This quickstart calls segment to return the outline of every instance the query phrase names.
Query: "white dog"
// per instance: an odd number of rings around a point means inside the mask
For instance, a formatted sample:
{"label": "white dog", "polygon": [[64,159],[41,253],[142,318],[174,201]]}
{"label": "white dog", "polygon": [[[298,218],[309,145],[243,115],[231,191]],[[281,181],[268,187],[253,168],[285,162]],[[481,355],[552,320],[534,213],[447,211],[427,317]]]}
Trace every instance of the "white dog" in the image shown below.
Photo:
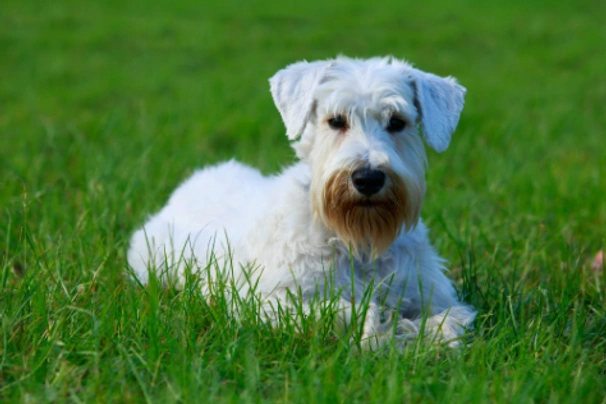
{"label": "white dog", "polygon": [[[186,266],[199,271],[207,288],[217,276],[227,276],[242,295],[249,293],[251,283],[255,285],[254,292],[268,308],[289,307],[293,294],[305,299],[339,293],[338,303],[347,324],[370,286],[371,294],[363,324],[363,336],[374,346],[390,340],[405,341],[420,333],[454,345],[477,314],[472,308],[458,301],[451,281],[445,276],[443,262],[430,244],[420,213],[425,193],[426,154],[417,126],[421,127],[426,143],[439,152],[447,148],[463,107],[465,90],[452,78],[443,78],[415,69],[408,64],[390,57],[361,60],[340,57],[334,60],[295,63],[280,71],[270,79],[272,95],[300,161],[276,176],[264,177],[257,170],[232,161],[198,171],[176,190],[165,207],[133,235],[127,259],[140,280],[146,284],[149,271],[155,271],[161,279],[182,279]],[[252,281],[243,268],[258,268]],[[210,260],[216,270],[208,270]]]}

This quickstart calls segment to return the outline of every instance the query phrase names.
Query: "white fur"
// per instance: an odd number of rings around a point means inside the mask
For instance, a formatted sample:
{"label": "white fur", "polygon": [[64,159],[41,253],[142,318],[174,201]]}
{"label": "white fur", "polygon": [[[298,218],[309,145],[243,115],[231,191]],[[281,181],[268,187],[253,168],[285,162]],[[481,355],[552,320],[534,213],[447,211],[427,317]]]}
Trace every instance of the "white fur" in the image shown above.
{"label": "white fur", "polygon": [[[427,229],[418,217],[413,224],[402,224],[400,233],[386,250],[376,257],[371,247],[361,249],[352,256],[348,245],[341,240],[323,214],[320,197],[330,176],[356,164],[392,171],[417,198],[420,205],[425,191],[424,173],[426,158],[415,123],[421,123],[427,143],[439,151],[446,150],[462,109],[465,89],[450,78],[444,79],[418,70],[393,58],[358,60],[341,57],[333,60],[309,63],[299,62],[280,71],[270,80],[273,98],[281,114],[300,161],[276,176],[264,177],[256,170],[234,161],[200,170],[178,187],[165,207],[133,235],[127,259],[142,283],[148,281],[148,270],[157,271],[161,278],[181,279],[186,265],[204,269],[212,258],[215,268],[230,267],[227,275],[244,295],[250,287],[242,268],[255,267],[256,290],[268,309],[277,302],[289,306],[288,293],[300,290],[304,298],[318,292],[340,292],[340,303],[347,324],[356,301],[361,302],[366,288],[372,280],[375,286],[364,324],[364,336],[372,347],[395,338],[402,342],[416,336],[424,326],[424,334],[453,344],[475,318],[475,310],[458,301],[450,280],[445,276],[443,262],[429,242]],[[349,125],[346,133],[336,133],[325,121],[336,114],[346,115]],[[387,132],[385,128],[393,113],[411,123],[400,133]],[[396,312],[396,328],[383,318],[386,312]],[[214,270],[200,275],[219,276]],[[427,321],[422,320],[422,311],[429,313]],[[388,178],[385,187],[394,185]]]}

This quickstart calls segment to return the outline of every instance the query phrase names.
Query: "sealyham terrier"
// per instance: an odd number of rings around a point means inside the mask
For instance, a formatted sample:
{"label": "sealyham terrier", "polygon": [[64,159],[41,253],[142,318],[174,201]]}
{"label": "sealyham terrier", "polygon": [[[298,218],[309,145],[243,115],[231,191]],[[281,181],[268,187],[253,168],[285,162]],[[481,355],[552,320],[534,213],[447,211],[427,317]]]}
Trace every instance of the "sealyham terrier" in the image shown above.
{"label": "sealyham terrier", "polygon": [[428,232],[419,215],[426,189],[425,174],[427,159],[418,127],[428,145],[440,153],[447,148],[463,107],[466,90],[452,78],[444,78],[422,71],[392,57],[362,60],[339,57],[333,60],[295,63],[276,73],[270,80],[271,94],[286,126],[286,133],[300,161],[275,176],[266,177],[251,167],[231,161],[197,171],[174,192],[166,206],[133,235],[127,260],[141,282],[146,284],[151,270],[162,280],[174,279],[182,283],[187,269],[198,274],[206,294],[221,275],[242,297],[253,293],[261,302],[264,315],[274,322],[276,307],[294,307],[297,297],[306,313],[313,298],[326,301],[336,296],[339,324],[350,325],[362,301],[367,302],[360,325],[362,338],[372,347],[394,340],[403,344],[420,334],[455,346],[476,315],[473,308],[459,301],[452,283],[445,275],[444,260],[437,255],[428,238]]}

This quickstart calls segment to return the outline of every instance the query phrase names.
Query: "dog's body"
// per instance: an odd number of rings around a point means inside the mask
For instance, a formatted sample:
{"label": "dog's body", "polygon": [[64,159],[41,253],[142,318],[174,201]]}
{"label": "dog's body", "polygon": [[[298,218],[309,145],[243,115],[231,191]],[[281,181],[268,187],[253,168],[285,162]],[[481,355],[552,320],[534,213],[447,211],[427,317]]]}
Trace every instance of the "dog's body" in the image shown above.
{"label": "dog's body", "polygon": [[[419,333],[424,309],[428,314],[424,332],[448,342],[460,336],[473,320],[476,311],[458,301],[452,284],[444,274],[443,260],[434,251],[419,215],[425,191],[424,171],[427,158],[415,123],[421,123],[427,142],[438,151],[445,150],[463,105],[464,89],[453,80],[424,73],[394,59],[357,60],[340,58],[331,61],[293,64],[271,78],[272,93],[287,127],[287,133],[301,161],[286,169],[278,176],[264,177],[258,171],[233,161],[198,171],[175,191],[166,207],[133,236],[128,258],[138,278],[145,283],[150,269],[162,276],[181,278],[185,267],[204,269],[212,259],[215,270],[201,271],[203,276],[216,277],[223,267],[241,294],[249,293],[250,284],[270,310],[279,302],[287,307],[292,294],[300,294],[303,299],[337,293],[346,323],[356,302],[361,302],[368,287],[373,287],[368,311],[364,320],[364,337],[375,343],[391,338],[394,330],[397,338],[406,339]],[[385,317],[385,311],[398,313],[395,328]],[[252,283],[244,268],[256,267]]]}

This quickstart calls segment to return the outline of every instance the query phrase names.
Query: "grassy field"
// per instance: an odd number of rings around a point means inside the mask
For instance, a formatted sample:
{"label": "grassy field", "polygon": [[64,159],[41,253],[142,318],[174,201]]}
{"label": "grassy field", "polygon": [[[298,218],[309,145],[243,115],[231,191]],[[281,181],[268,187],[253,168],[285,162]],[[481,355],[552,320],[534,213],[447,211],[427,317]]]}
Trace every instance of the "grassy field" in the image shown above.
{"label": "grassy field", "polygon": [[[606,24],[606,2],[597,0],[488,2],[432,0],[420,2],[305,1],[295,6],[273,0],[247,2],[175,0],[168,2],[131,1],[3,0],[0,13],[0,396],[2,402],[293,402],[606,403],[606,273],[589,267],[588,260],[606,244]],[[474,338],[460,353],[417,343],[402,351],[359,352],[344,338],[335,338],[325,323],[308,320],[298,332],[289,324],[273,329],[251,316],[236,324],[222,304],[207,305],[192,280],[182,291],[157,287],[144,288],[127,279],[125,253],[130,233],[165,202],[171,190],[197,167],[233,157],[272,173],[294,160],[280,118],[271,101],[266,78],[293,60],[333,57],[339,53],[361,57],[390,54],[410,60],[423,70],[457,77],[468,89],[466,107],[449,151],[429,154],[428,196],[422,213],[439,251],[450,261],[451,275],[463,297],[479,309]]]}

